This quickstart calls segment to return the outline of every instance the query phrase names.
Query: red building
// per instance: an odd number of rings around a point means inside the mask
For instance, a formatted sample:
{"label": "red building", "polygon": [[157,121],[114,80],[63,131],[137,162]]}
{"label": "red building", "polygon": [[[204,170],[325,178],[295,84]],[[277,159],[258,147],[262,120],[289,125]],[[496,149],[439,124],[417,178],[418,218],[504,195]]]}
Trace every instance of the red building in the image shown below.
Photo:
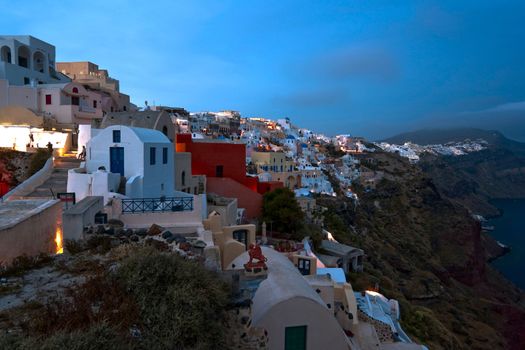
{"label": "red building", "polygon": [[204,139],[198,139],[192,140],[191,134],[177,134],[175,146],[177,152],[187,152],[191,153],[192,163],[192,175],[205,175],[207,178],[207,192],[216,194],[227,197],[233,197],[238,199],[238,208],[246,208],[246,215],[249,220],[260,217],[262,206],[262,194],[279,187],[283,187],[282,182],[259,183],[258,178],[246,175],[246,149],[245,144],[214,140]]}

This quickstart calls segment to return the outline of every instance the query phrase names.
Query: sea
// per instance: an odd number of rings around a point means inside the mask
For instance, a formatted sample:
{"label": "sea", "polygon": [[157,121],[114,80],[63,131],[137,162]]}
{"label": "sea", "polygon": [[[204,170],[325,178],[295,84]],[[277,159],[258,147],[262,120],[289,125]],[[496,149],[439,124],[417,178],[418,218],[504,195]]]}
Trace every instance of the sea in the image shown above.
{"label": "sea", "polygon": [[488,233],[498,241],[511,247],[511,252],[493,261],[491,264],[516,285],[525,290],[525,199],[497,199],[490,202],[501,211],[503,215],[489,220],[489,225],[494,226],[494,230]]}

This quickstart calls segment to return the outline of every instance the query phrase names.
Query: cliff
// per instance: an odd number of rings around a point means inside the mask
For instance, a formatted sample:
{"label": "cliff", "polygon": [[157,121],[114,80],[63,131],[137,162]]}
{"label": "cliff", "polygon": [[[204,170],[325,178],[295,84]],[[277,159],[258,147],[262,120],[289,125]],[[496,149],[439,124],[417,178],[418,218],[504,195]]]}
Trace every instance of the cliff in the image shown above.
{"label": "cliff", "polygon": [[433,349],[520,349],[525,347],[525,319],[524,294],[487,264],[487,259],[494,255],[492,239],[481,234],[480,224],[473,220],[468,210],[457,202],[449,200],[426,172],[395,154],[376,152],[365,157],[374,159],[375,169],[385,173],[384,179],[376,185],[376,190],[366,191],[358,186],[354,187],[361,202],[355,209],[344,200],[320,199],[320,203],[328,208],[325,222],[338,240],[364,249],[367,255],[365,273],[352,275],[351,279],[355,289],[368,288],[378,285],[381,292],[390,298],[399,299],[401,306],[403,327],[410,335]]}

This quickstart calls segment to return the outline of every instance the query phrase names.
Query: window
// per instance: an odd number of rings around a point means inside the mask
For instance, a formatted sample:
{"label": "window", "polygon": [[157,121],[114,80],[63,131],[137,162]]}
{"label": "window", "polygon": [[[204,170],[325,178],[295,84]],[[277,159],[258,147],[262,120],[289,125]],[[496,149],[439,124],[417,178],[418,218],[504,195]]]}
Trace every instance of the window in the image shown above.
{"label": "window", "polygon": [[95,100],[93,100],[93,108],[97,108],[97,101]]}
{"label": "window", "polygon": [[218,165],[217,167],[216,165],[216,177],[223,177],[223,167],[222,165]]}
{"label": "window", "polygon": [[169,148],[165,147],[163,149],[163,164],[167,164],[168,160],[168,149]]}
{"label": "window", "polygon": [[28,77],[24,77],[24,85],[26,85],[30,84],[30,79]]}
{"label": "window", "polygon": [[239,242],[244,244],[246,249],[248,248],[247,235],[248,237],[247,230],[234,230],[232,234],[233,239],[237,240]]}
{"label": "window", "polygon": [[310,264],[311,264],[310,260],[301,258],[299,258],[298,261],[298,268],[301,274],[304,275],[309,275],[310,273]]}
{"label": "window", "polygon": [[285,350],[306,350],[307,326],[297,326],[293,327],[285,327]]}
{"label": "window", "polygon": [[167,126],[163,126],[162,131],[163,134],[167,136],[168,136],[168,130]]}
{"label": "window", "polygon": [[150,165],[155,165],[156,161],[156,148],[154,147],[150,147]]}
{"label": "window", "polygon": [[73,87],[72,91],[73,93],[77,93],[77,95],[79,91],[77,87]]}
{"label": "window", "polygon": [[182,171],[181,178],[181,182],[182,186],[185,186],[185,171]]}
{"label": "window", "polygon": [[127,107],[125,106],[123,106],[123,111],[127,111]]}
{"label": "window", "polygon": [[45,97],[45,101],[46,105],[51,105],[52,103],[52,95],[50,94],[46,94]]}
{"label": "window", "polygon": [[113,142],[116,143],[120,143],[121,141],[121,131],[119,130],[113,130]]}
{"label": "window", "polygon": [[71,99],[71,104],[74,105],[78,106],[79,105],[79,101],[80,101],[78,96],[73,96]]}

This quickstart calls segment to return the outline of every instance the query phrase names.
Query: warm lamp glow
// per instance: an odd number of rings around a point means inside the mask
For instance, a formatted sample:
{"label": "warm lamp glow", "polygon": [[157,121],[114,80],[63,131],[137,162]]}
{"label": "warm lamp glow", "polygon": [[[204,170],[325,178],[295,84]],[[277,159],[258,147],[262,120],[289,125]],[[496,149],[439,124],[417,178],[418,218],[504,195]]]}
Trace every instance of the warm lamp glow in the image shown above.
{"label": "warm lamp glow", "polygon": [[60,228],[57,228],[55,237],[56,249],[56,254],[62,254],[63,252],[63,251],[62,232]]}

